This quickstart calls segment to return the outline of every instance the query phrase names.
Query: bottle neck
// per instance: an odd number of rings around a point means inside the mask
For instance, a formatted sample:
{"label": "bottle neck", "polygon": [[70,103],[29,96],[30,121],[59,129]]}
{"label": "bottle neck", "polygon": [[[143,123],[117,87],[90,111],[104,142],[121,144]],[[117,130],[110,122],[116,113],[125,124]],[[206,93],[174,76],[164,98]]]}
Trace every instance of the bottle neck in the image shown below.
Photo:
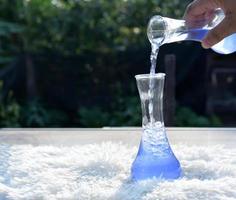
{"label": "bottle neck", "polygon": [[154,43],[159,44],[159,46],[163,44],[187,40],[200,41],[204,38],[208,31],[215,27],[216,26],[223,20],[225,16],[223,11],[220,9],[216,9],[214,13],[212,15],[211,19],[206,19],[204,18],[199,20],[193,21],[178,20],[165,17],[158,16],[154,16],[150,21],[148,25],[147,33],[149,39],[152,44]]}
{"label": "bottle neck", "polygon": [[162,43],[162,44],[176,42],[186,40],[186,34],[188,30],[184,20],[177,20],[169,18],[162,17],[165,23],[165,30],[163,30],[164,39]]}

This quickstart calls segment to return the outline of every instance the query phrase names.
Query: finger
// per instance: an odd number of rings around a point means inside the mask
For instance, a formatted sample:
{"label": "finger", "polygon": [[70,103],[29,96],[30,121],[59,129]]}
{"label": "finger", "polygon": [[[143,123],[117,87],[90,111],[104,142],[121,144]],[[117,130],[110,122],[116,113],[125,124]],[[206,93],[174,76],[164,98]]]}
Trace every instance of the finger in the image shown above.
{"label": "finger", "polygon": [[233,27],[233,25],[234,23],[232,18],[230,17],[225,17],[225,19],[218,25],[213,29],[209,31],[205,38],[203,39],[202,44],[203,48],[210,48],[221,41],[222,40],[226,37],[234,33],[235,31]]}
{"label": "finger", "polygon": [[195,0],[188,6],[185,13],[184,18],[187,21],[193,21],[205,17],[205,13],[209,12],[210,11],[214,10],[219,7],[219,3],[218,5],[217,0]]}
{"label": "finger", "polygon": [[186,21],[186,24],[188,28],[200,28],[206,25],[214,19],[215,15],[216,14],[212,11],[209,11],[205,13],[196,17],[196,19],[190,21]]}

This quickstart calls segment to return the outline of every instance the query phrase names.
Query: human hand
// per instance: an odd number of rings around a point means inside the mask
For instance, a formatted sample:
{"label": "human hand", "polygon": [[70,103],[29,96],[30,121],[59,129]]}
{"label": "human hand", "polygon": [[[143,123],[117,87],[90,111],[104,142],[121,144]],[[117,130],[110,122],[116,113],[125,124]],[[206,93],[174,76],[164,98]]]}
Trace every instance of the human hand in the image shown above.
{"label": "human hand", "polygon": [[213,18],[213,14],[215,10],[215,9],[220,8],[224,11],[225,15],[225,17],[221,23],[216,26],[216,27],[209,31],[205,38],[202,40],[202,44],[203,48],[210,48],[222,40],[226,37],[236,32],[236,1],[234,0],[194,0],[187,8],[184,17],[187,23],[191,24],[192,23],[197,23],[203,21],[208,21],[208,22]]}

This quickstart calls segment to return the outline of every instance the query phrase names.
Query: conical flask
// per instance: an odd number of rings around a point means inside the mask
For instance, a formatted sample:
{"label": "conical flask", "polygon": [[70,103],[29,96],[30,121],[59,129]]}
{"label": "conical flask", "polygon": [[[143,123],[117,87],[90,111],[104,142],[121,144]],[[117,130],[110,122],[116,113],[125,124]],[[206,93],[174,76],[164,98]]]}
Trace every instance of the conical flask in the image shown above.
{"label": "conical flask", "polygon": [[[162,73],[161,73],[151,75],[149,74],[134,76],[136,77],[137,85],[141,101],[142,115],[142,124],[143,132],[137,156],[132,165],[131,172],[132,178],[135,180],[141,180],[156,177],[154,178],[161,179],[175,179],[181,176],[181,169],[180,164],[173,152],[169,144],[166,134],[163,118],[163,91],[165,76],[166,75]],[[152,83],[153,89],[152,95],[150,97],[150,82]],[[152,106],[149,106],[151,102]]]}
{"label": "conical flask", "polygon": [[[163,44],[186,40],[199,41],[201,42],[208,32],[210,30],[217,26],[225,17],[224,12],[220,9],[216,9],[212,16],[211,20],[208,19],[195,21],[190,24],[183,20],[178,20],[160,16],[156,15],[151,18],[148,25],[147,32],[148,37],[151,43],[159,46]],[[232,53],[236,51],[236,34],[232,34],[212,47],[215,52],[223,54],[228,54]]]}

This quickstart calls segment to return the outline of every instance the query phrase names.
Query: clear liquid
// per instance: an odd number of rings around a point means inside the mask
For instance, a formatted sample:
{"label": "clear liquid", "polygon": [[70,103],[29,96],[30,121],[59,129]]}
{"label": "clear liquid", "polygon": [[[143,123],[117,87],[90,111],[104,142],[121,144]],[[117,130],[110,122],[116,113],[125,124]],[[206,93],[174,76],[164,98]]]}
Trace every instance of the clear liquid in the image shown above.
{"label": "clear liquid", "polygon": [[155,74],[156,68],[157,58],[159,50],[161,44],[157,43],[153,43],[152,45],[151,54],[150,58],[151,64],[150,74],[151,76]]}
{"label": "clear liquid", "polygon": [[[151,62],[150,77],[153,77],[155,75],[157,59],[158,54],[160,45],[159,43],[153,43],[152,46],[151,54],[150,59]],[[155,120],[153,114],[153,106],[154,90],[154,79],[150,78],[149,87],[148,96],[149,94],[149,103],[148,108],[149,112],[150,122],[152,124],[154,124]]]}
{"label": "clear liquid", "polygon": [[202,41],[204,37],[205,37],[209,30],[210,29],[192,29],[188,30],[184,30],[180,31],[173,30],[169,30],[164,34],[162,35],[165,35],[165,38],[159,39],[161,38],[153,38],[151,42],[152,44],[152,46],[160,46],[165,43],[171,43],[175,42],[188,40],[197,41]]}

